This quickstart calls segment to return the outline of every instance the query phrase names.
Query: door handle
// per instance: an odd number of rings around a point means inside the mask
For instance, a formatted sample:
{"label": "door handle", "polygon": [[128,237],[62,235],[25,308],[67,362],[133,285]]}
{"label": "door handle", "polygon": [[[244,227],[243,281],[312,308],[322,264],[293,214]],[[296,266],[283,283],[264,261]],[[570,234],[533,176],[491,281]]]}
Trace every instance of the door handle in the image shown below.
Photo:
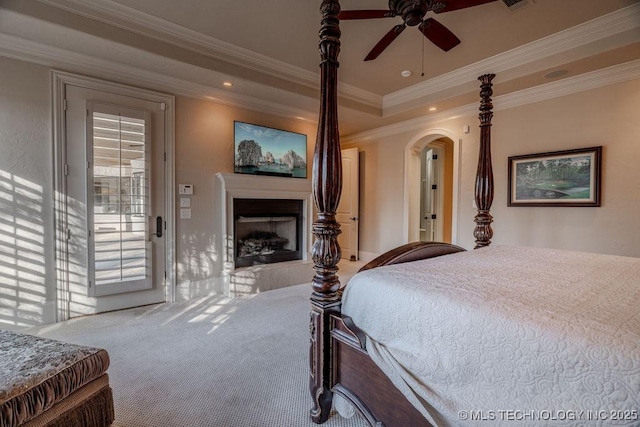
{"label": "door handle", "polygon": [[355,221],[357,220],[357,217],[351,217],[348,219]]}
{"label": "door handle", "polygon": [[156,234],[155,232],[156,237],[161,238],[163,235],[163,220],[161,216],[157,216],[156,221]]}

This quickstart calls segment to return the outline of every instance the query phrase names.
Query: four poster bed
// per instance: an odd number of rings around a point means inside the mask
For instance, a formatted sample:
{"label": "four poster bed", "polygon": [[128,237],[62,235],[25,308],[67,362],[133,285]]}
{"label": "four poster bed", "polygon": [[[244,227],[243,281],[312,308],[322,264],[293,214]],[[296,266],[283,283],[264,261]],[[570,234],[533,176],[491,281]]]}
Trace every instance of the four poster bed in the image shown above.
{"label": "four poster bed", "polygon": [[446,243],[411,243],[384,254],[362,268],[341,290],[336,267],[341,255],[337,240],[340,231],[335,215],[341,192],[342,178],[337,111],[337,75],[340,31],[338,18],[339,0],[323,0],[321,7],[320,51],[321,55],[321,103],[318,134],[313,163],[313,194],[319,216],[313,226],[315,239],[312,251],[315,273],[312,284],[310,328],[310,390],[313,401],[311,416],[316,423],[325,422],[334,406],[343,415],[357,409],[372,426],[466,425],[486,421],[497,423],[577,425],[591,424],[636,425],[640,422],[640,259],[545,249],[489,246],[492,236],[490,208],[494,194],[490,147],[492,74],[480,76],[480,151],[476,180],[476,250],[470,251]]}

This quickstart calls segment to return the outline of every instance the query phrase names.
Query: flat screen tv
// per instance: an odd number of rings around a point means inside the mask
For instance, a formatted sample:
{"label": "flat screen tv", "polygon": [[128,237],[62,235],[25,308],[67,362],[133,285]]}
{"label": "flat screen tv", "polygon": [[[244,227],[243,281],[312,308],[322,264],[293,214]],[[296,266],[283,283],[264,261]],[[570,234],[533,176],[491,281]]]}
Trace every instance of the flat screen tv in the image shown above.
{"label": "flat screen tv", "polygon": [[306,135],[242,122],[234,121],[235,152],[234,169],[235,173],[303,178],[307,178],[307,166],[306,161],[307,157],[306,148],[307,144]]}

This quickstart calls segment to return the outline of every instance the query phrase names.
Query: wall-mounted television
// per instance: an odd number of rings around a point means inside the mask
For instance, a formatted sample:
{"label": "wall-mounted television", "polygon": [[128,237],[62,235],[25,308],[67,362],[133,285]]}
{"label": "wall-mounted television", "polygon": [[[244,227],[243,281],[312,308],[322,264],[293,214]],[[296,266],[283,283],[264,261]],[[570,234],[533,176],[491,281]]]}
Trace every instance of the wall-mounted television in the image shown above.
{"label": "wall-mounted television", "polygon": [[306,135],[242,122],[234,121],[234,130],[235,150],[234,169],[235,173],[303,178],[307,178],[307,139]]}

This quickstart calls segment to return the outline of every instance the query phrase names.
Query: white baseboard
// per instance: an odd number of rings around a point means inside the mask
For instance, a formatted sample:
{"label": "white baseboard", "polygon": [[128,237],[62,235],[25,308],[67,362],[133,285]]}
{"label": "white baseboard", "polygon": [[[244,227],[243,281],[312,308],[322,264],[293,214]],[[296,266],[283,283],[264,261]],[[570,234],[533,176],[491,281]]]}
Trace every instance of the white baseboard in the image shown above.
{"label": "white baseboard", "polygon": [[380,255],[380,254],[362,251],[357,252],[359,256],[359,260],[364,262],[367,263],[371,261]]}
{"label": "white baseboard", "polygon": [[176,302],[186,301],[191,299],[204,297],[218,294],[222,294],[222,278],[218,277],[214,277],[196,281],[187,281],[176,284]]}

